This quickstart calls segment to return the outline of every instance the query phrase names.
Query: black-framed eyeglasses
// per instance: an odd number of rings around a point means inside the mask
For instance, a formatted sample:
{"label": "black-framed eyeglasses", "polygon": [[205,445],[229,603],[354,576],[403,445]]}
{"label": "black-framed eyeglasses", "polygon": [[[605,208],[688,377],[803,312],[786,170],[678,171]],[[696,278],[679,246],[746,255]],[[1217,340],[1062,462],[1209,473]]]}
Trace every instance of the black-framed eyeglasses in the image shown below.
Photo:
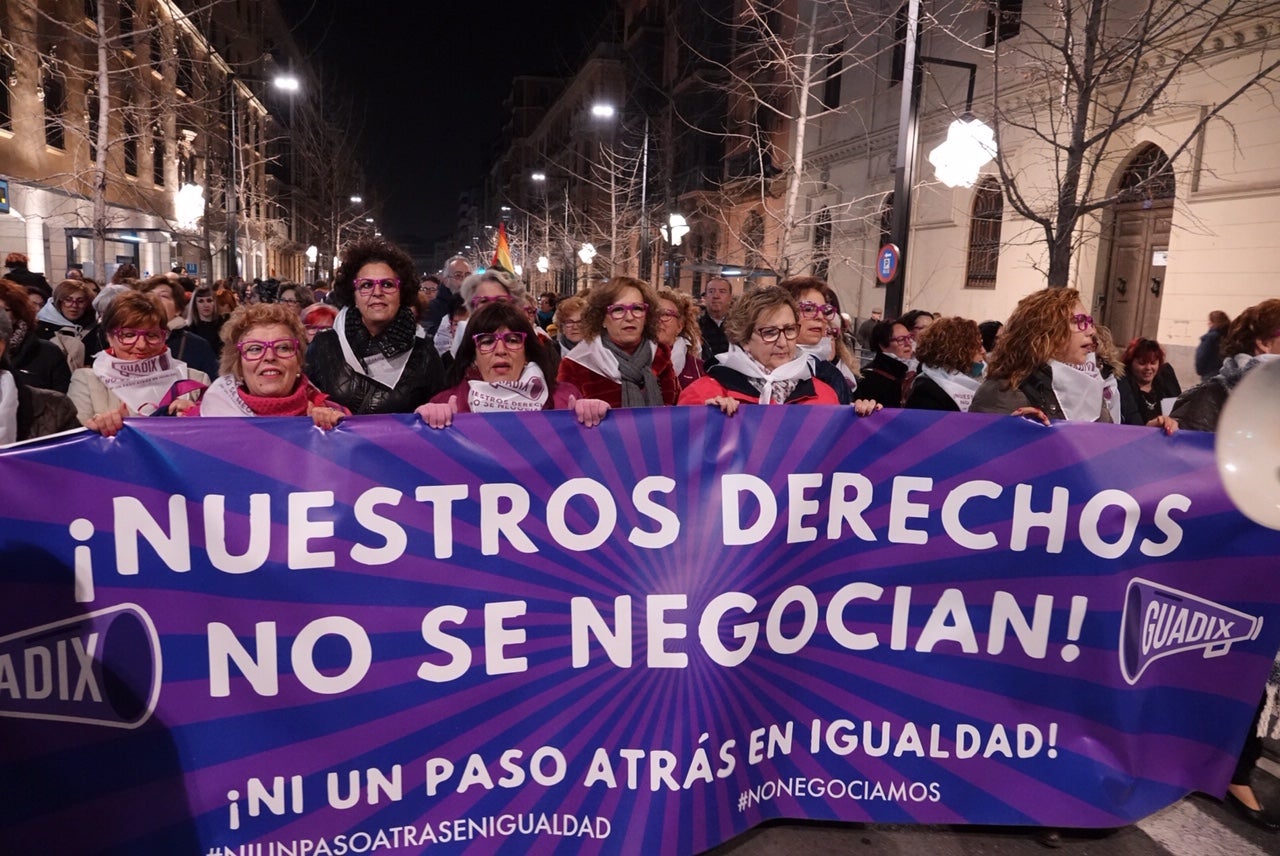
{"label": "black-framed eyeglasses", "polygon": [[494,351],[500,342],[509,350],[517,350],[523,348],[527,333],[518,331],[510,331],[500,334],[490,333],[474,334],[472,338],[478,353],[489,353]]}
{"label": "black-framed eyeglasses", "polygon": [[756,328],[754,332],[764,342],[770,344],[777,342],[780,336],[784,337],[788,340],[794,340],[798,338],[800,328],[798,324],[793,324],[780,327],[774,326]]}
{"label": "black-framed eyeglasses", "polygon": [[400,278],[358,278],[353,281],[353,288],[358,292],[362,294],[368,294],[376,290],[383,293],[398,291],[400,287]]}

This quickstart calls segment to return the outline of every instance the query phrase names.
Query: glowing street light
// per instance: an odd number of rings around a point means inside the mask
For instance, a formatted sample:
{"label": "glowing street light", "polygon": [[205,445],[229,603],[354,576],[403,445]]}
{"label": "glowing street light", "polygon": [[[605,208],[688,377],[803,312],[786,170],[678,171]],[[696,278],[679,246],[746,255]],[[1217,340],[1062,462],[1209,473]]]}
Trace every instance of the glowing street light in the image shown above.
{"label": "glowing street light", "polygon": [[535,182],[545,182],[547,177],[545,173],[540,171],[536,171],[531,174],[531,180]]}
{"label": "glowing street light", "polygon": [[358,195],[353,195],[349,198],[351,203],[356,204],[362,204],[363,200],[362,196]]}
{"label": "glowing street light", "polygon": [[538,256],[538,258],[535,266],[540,273],[545,274],[549,271],[550,265],[548,257],[544,255]]}
{"label": "glowing street light", "polygon": [[937,178],[948,187],[972,187],[979,175],[981,168],[995,158],[997,149],[992,128],[968,114],[952,122],[945,141],[928,154],[928,159],[934,167]]}
{"label": "glowing street light", "polygon": [[605,103],[597,103],[592,105],[591,110],[591,115],[596,118],[601,119],[606,119],[613,118],[616,114],[616,110],[612,105]]}
{"label": "glowing street light", "polygon": [[591,265],[598,252],[591,242],[585,242],[581,247],[577,253],[578,257],[584,265]]}
{"label": "glowing street light", "polygon": [[669,216],[668,223],[660,226],[661,236],[673,246],[679,246],[684,236],[691,231],[686,219],[680,213],[673,213]]}
{"label": "glowing street light", "polygon": [[298,92],[301,88],[301,82],[299,78],[291,74],[281,74],[274,77],[272,82],[276,89],[286,92]]}

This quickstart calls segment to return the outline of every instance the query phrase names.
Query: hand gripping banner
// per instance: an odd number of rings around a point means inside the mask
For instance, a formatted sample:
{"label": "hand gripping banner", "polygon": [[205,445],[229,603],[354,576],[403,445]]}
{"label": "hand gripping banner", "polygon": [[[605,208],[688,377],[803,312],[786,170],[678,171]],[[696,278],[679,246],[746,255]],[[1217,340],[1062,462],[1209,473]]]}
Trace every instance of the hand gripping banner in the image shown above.
{"label": "hand gripping banner", "polygon": [[612,412],[598,429],[582,429],[568,413],[461,417],[437,432],[408,417],[352,418],[328,434],[294,419],[137,420],[113,440],[82,433],[0,454],[0,853],[314,854],[458,852],[695,853],[770,818],[1108,827],[1129,824],[1195,790],[1223,793],[1280,640],[1280,534],[1247,522],[1222,493],[1208,435],[904,411],[857,419],[849,408],[755,407],[727,419],[710,407]]}

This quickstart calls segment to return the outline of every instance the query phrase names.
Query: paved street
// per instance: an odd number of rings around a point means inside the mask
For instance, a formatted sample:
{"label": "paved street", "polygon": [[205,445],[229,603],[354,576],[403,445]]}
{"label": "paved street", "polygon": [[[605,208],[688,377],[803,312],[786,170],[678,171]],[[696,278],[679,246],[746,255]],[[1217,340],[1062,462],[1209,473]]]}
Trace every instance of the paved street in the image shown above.
{"label": "paved street", "polygon": [[[955,856],[1039,856],[1051,851],[1040,841],[1043,831],[994,827],[906,826],[779,822],[759,827],[704,855],[710,856],[844,856],[848,854]],[[1275,856],[1280,853],[1280,834],[1267,833],[1243,822],[1216,800],[1196,794],[1135,825],[1106,833],[1083,832],[1063,835],[1058,852],[1072,856]],[[1280,763],[1265,757],[1253,783],[1261,798],[1274,806],[1280,804]]]}

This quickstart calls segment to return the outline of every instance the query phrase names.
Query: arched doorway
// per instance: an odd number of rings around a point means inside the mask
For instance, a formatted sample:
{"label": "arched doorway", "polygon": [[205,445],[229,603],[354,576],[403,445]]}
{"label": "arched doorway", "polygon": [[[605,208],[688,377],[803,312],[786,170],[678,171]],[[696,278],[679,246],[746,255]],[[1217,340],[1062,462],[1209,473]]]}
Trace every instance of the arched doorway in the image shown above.
{"label": "arched doorway", "polygon": [[1109,327],[1117,344],[1121,348],[1135,336],[1156,337],[1164,286],[1175,191],[1175,178],[1166,154],[1157,145],[1147,144],[1135,152],[1121,172],[1117,189],[1119,200],[1112,209],[1111,250],[1105,287],[1099,291],[1095,313],[1101,323]]}

